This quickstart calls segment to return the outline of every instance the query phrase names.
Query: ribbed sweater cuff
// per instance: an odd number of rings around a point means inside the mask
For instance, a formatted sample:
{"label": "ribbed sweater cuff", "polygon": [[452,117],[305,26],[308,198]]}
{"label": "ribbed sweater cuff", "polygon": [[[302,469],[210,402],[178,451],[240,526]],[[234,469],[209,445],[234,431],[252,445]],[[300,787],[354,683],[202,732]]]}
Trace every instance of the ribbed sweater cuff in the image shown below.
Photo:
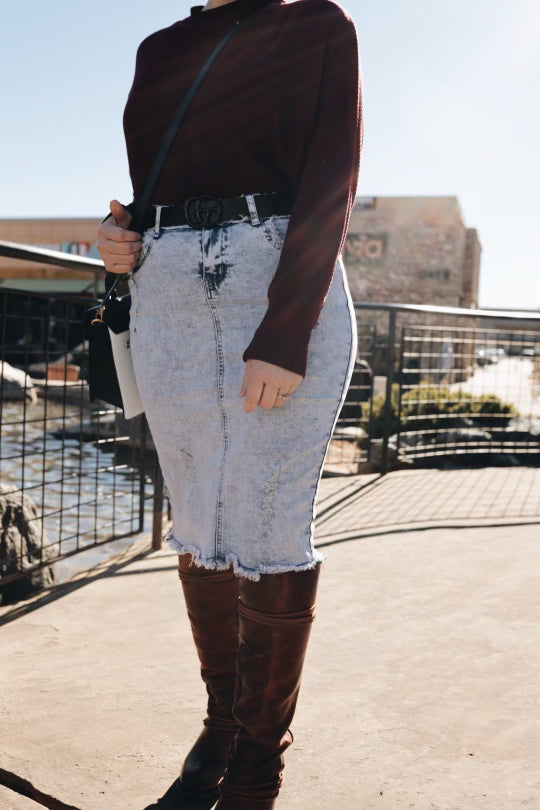
{"label": "ribbed sweater cuff", "polygon": [[258,359],[275,365],[305,377],[306,372],[309,341],[299,341],[298,336],[280,336],[279,340],[270,336],[255,336],[243,354],[243,360]]}

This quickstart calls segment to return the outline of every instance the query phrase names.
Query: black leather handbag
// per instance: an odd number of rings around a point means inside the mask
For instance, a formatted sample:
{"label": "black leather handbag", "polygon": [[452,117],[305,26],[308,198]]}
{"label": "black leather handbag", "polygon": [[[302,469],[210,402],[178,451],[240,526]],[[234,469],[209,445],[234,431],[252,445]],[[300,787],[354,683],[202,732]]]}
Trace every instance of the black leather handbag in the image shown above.
{"label": "black leather handbag", "polygon": [[[123,398],[114,357],[111,335],[128,334],[130,317],[131,297],[129,293],[119,296],[116,289],[121,280],[127,278],[130,274],[117,274],[106,272],[105,283],[105,296],[98,304],[87,310],[84,315],[84,334],[88,342],[88,376],[89,396],[91,401],[100,400],[112,405],[123,408],[126,418],[130,418],[126,403]],[[180,104],[166,132],[142,194],[136,203],[130,230],[139,231],[164,164],[178,131],[195,95],[213,63],[245,21],[262,8],[258,6],[236,21],[233,26],[212,52]],[[131,407],[131,415],[142,412],[142,405],[139,409]]]}

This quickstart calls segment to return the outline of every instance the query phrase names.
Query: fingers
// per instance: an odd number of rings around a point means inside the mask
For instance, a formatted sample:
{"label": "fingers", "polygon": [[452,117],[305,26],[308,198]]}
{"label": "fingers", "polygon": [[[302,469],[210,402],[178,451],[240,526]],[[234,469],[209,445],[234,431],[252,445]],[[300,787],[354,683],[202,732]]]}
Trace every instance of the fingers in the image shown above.
{"label": "fingers", "polygon": [[142,237],[138,232],[127,230],[133,215],[117,200],[111,200],[110,207],[112,217],[102,223],[98,230],[97,247],[107,270],[112,273],[123,274],[130,273],[135,267],[139,259],[142,247]]}
{"label": "fingers", "polygon": [[110,209],[111,213],[116,221],[117,225],[123,228],[127,229],[132,219],[132,214],[117,200],[115,199],[110,202]]}
{"label": "fingers", "polygon": [[[278,387],[262,382],[254,381],[246,387],[242,388],[241,396],[245,396],[244,410],[249,413],[257,406],[267,410],[273,407],[282,407],[286,402],[288,397],[283,398],[278,394]],[[292,393],[280,387],[279,392],[284,393]]]}
{"label": "fingers", "polygon": [[246,385],[244,407],[245,412],[252,412],[258,404],[262,394],[264,386],[264,383],[256,378],[252,378],[252,380]]}
{"label": "fingers", "polygon": [[107,270],[111,272],[126,273],[131,272],[137,264],[139,256],[139,253],[126,255],[123,256],[108,252],[100,249],[101,257]]}
{"label": "fingers", "polygon": [[283,391],[282,388],[265,383],[262,395],[259,401],[259,406],[266,410],[275,406],[279,407],[284,404],[285,400],[278,395],[278,391]]}
{"label": "fingers", "polygon": [[250,413],[257,406],[267,410],[276,407],[281,407],[286,404],[288,397],[281,398],[280,394],[292,394],[304,377],[300,375],[267,362],[254,359],[247,360],[240,396],[245,397],[244,410]]}
{"label": "fingers", "polygon": [[140,252],[142,245],[142,241],[134,242],[118,242],[101,237],[98,237],[97,246],[100,251],[120,256],[128,257]]}
{"label": "fingers", "polygon": [[141,250],[141,242],[137,249],[137,243],[123,244],[115,243],[108,240],[99,240],[97,246],[106,268],[109,272],[124,273],[131,272],[138,262]]}
{"label": "fingers", "polygon": [[120,274],[125,274],[129,273],[133,270],[136,265],[136,261],[129,264],[123,264],[113,263],[104,260],[105,268],[109,272]]}
{"label": "fingers", "polygon": [[104,259],[105,268],[109,272],[124,274],[130,273],[136,265],[136,261],[129,263],[121,263],[114,261]]}
{"label": "fingers", "polygon": [[140,241],[141,236],[138,232],[127,230],[114,223],[114,220],[107,220],[106,222],[102,223],[98,229],[98,238],[105,240],[109,240],[117,242],[129,242]]}
{"label": "fingers", "polygon": [[107,273],[108,272],[116,274],[123,275],[130,272],[128,269],[115,266],[106,266]]}

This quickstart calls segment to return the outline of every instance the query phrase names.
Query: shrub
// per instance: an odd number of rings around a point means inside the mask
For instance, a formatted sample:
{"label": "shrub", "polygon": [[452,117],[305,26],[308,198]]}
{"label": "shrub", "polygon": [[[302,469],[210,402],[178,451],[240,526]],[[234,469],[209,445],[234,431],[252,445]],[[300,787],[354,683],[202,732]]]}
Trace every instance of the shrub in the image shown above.
{"label": "shrub", "polygon": [[[511,418],[518,415],[517,408],[492,394],[474,395],[459,389],[452,392],[447,386],[420,385],[402,393],[401,404],[401,420],[397,417],[399,401],[399,384],[394,384],[392,391],[392,403],[390,425],[390,434],[410,430],[444,430],[463,425],[463,420],[468,419],[474,426],[492,426],[505,427]],[[384,413],[385,395],[379,395],[373,399],[372,419],[368,424],[368,431],[372,438],[381,438],[384,433]],[[364,407],[364,418],[369,419],[369,402]]]}

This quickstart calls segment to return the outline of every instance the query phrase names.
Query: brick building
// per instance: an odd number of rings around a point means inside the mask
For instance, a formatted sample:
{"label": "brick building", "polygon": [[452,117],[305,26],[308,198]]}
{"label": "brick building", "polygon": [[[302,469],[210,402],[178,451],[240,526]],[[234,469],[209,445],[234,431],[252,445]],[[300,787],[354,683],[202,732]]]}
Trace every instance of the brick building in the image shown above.
{"label": "brick building", "polygon": [[[352,297],[355,302],[415,304],[477,309],[481,247],[476,230],[466,226],[456,197],[358,197],[352,212],[343,254]],[[469,376],[474,365],[475,342],[470,333],[456,332],[454,328],[473,329],[477,324],[477,319],[403,312],[398,315],[397,343],[404,341],[404,367],[417,370],[406,378],[413,384],[421,380],[441,379],[440,368],[449,363],[453,370],[445,375],[454,382]],[[360,310],[358,314],[359,332],[359,356],[368,357],[378,374],[385,374],[389,315],[386,311]]]}
{"label": "brick building", "polygon": [[[465,226],[456,197],[359,197],[353,210],[343,254],[353,299],[358,301],[414,303],[477,307],[480,258],[480,246],[476,230]],[[92,249],[100,219],[43,219],[0,220],[0,239],[45,247],[77,254],[100,256]],[[0,258],[0,278],[6,286],[16,285],[34,289],[57,291],[78,287],[92,275],[33,263]]]}
{"label": "brick building", "polygon": [[466,227],[456,197],[419,197],[358,197],[353,209],[343,255],[352,296],[355,301],[420,304],[474,308],[478,307],[478,294],[481,248],[476,229]]}
{"label": "brick building", "polygon": [[[65,252],[76,255],[100,258],[95,246],[98,226],[101,220],[97,218],[49,219],[0,219],[0,240]],[[86,271],[66,269],[40,263],[0,257],[0,285],[29,291],[57,293],[71,293],[92,292],[94,288],[94,274]]]}

